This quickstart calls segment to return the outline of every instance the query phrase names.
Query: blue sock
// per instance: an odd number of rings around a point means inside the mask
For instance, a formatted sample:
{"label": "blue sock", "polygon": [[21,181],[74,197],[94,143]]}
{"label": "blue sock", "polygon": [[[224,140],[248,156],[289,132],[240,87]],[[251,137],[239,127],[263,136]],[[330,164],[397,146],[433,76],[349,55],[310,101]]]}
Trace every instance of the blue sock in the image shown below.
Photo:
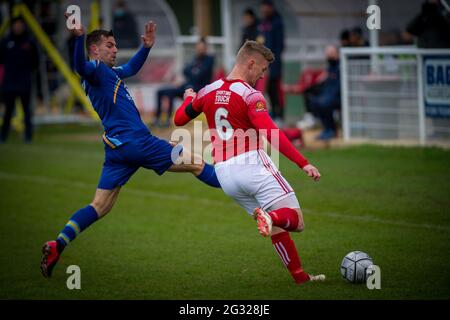
{"label": "blue sock", "polygon": [[206,184],[213,187],[217,188],[221,188],[220,184],[217,178],[214,167],[214,166],[211,165],[206,163],[205,164],[203,171],[196,177],[200,180]]}
{"label": "blue sock", "polygon": [[75,239],[77,235],[93,223],[98,219],[98,215],[95,209],[90,205],[79,210],[72,216],[63,229],[57,238],[58,250],[60,253],[64,249],[67,244]]}

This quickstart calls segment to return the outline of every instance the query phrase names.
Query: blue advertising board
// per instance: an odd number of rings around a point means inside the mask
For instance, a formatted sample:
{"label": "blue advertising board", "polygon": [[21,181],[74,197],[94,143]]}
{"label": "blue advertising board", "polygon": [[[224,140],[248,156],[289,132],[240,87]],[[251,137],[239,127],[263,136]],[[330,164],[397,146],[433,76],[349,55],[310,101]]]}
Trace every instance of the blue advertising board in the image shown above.
{"label": "blue advertising board", "polygon": [[426,116],[436,118],[450,118],[450,55],[423,55],[423,74],[424,94],[424,101]]}

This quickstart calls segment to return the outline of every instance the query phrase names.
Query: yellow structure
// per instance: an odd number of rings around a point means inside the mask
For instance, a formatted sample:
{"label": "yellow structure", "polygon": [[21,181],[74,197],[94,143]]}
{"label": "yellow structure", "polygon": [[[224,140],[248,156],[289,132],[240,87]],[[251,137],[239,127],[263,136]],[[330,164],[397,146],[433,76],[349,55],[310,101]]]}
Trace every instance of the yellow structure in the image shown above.
{"label": "yellow structure", "polygon": [[[25,4],[19,4],[14,7],[13,12],[13,16],[22,16],[29,27],[50,58],[61,73],[71,88],[75,96],[94,119],[98,119],[98,115],[93,108],[83,89],[77,76],[68,66],[57,50],[51,42],[49,38],[38,23]],[[97,5],[92,4],[91,9],[94,8],[94,13],[96,12],[98,18],[98,4],[96,0]],[[90,27],[98,27],[98,22],[94,23],[91,21]],[[95,14],[92,15],[94,18]]]}

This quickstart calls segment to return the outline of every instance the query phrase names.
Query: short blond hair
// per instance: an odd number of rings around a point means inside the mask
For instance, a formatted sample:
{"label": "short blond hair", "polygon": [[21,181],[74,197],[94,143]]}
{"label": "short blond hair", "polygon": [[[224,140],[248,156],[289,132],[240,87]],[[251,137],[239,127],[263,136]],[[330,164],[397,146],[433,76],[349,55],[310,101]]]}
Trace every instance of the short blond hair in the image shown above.
{"label": "short blond hair", "polygon": [[243,61],[243,59],[249,56],[253,56],[256,53],[258,53],[270,63],[272,63],[275,59],[273,52],[268,48],[262,44],[256,41],[248,40],[242,45],[242,46],[239,50],[237,56],[237,61]]}

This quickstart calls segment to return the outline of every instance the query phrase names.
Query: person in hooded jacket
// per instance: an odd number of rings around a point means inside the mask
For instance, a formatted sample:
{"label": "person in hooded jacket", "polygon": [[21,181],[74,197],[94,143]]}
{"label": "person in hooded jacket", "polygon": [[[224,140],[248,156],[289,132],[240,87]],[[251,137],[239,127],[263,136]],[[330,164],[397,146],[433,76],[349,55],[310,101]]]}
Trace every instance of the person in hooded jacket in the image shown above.
{"label": "person in hooded jacket", "polygon": [[9,133],[11,119],[14,111],[17,97],[20,99],[24,112],[25,134],[25,142],[31,142],[32,138],[32,118],[30,105],[31,99],[31,92],[33,72],[37,68],[39,60],[37,47],[35,43],[28,34],[23,18],[18,17],[11,20],[11,30],[9,35],[0,42],[0,64],[4,64],[4,75],[1,88],[3,98],[6,108],[3,117],[3,123],[0,134],[0,142],[6,141]]}

